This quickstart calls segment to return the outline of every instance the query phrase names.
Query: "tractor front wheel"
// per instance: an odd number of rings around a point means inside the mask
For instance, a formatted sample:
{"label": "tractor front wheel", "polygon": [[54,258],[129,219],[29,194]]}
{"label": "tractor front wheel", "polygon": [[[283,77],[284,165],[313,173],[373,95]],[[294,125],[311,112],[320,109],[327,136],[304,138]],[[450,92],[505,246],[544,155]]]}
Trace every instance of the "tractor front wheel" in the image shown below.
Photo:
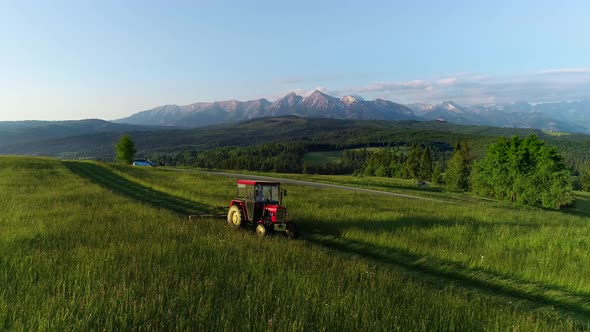
{"label": "tractor front wheel", "polygon": [[238,228],[242,226],[243,222],[243,217],[242,212],[239,206],[237,205],[233,205],[229,210],[227,219],[228,223],[229,224],[235,228]]}
{"label": "tractor front wheel", "polygon": [[259,238],[264,238],[267,234],[267,227],[263,224],[258,224],[256,227],[256,233]]}

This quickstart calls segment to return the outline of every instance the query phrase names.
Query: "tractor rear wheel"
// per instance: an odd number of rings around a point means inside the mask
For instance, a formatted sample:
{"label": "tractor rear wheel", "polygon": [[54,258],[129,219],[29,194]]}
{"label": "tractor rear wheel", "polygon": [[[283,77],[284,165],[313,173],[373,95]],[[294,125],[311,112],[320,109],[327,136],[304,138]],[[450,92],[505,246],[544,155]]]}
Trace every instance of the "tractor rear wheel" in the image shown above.
{"label": "tractor rear wheel", "polygon": [[229,224],[235,228],[240,228],[243,224],[243,217],[242,212],[239,206],[237,205],[233,205],[229,210],[227,219],[228,223]]}
{"label": "tractor rear wheel", "polygon": [[259,238],[264,238],[267,234],[267,227],[263,224],[258,224],[256,227],[256,233]]}

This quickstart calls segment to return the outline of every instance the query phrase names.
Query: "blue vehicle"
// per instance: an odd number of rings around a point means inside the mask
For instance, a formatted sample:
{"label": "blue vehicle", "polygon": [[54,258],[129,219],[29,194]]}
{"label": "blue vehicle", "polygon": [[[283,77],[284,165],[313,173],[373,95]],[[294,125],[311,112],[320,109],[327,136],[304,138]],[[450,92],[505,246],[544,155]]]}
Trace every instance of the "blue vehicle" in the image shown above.
{"label": "blue vehicle", "polygon": [[156,167],[156,164],[147,159],[137,159],[133,161],[132,165],[135,166],[143,166],[152,167]]}

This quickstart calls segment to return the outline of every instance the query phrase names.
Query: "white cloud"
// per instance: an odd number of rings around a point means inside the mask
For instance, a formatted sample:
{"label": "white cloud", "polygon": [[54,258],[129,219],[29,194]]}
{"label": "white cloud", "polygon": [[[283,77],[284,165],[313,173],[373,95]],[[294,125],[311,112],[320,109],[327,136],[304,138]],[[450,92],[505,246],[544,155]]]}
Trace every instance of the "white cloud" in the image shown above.
{"label": "white cloud", "polygon": [[376,82],[362,86],[334,91],[334,95],[339,96],[346,94],[359,94],[369,98],[382,98],[404,103],[422,102],[427,103],[438,103],[445,100],[453,100],[459,103],[470,104],[504,103],[518,101],[529,101],[533,102],[561,100],[584,99],[590,98],[590,68],[562,68],[558,69],[548,69],[526,74],[510,76],[498,76],[463,73],[441,78],[427,80],[423,79],[407,81],[391,82]]}
{"label": "white cloud", "polygon": [[457,81],[457,77],[449,77],[447,78],[441,79],[437,81],[437,84],[441,86],[449,86],[454,85]]}
{"label": "white cloud", "polygon": [[558,68],[556,69],[547,69],[538,71],[538,74],[544,75],[548,75],[575,74],[590,74],[590,68]]}
{"label": "white cloud", "polygon": [[403,81],[378,81],[363,85],[337,89],[329,89],[324,86],[293,89],[285,90],[280,94],[271,99],[277,99],[292,91],[303,96],[307,96],[317,89],[324,93],[338,97],[346,95],[354,95],[361,96],[367,99],[381,98],[403,103],[439,103],[446,100],[452,100],[466,105],[475,104],[504,103],[519,101],[539,102],[561,100],[590,99],[590,68],[554,68],[508,76],[503,76],[484,74],[460,73],[427,79],[418,79]]}

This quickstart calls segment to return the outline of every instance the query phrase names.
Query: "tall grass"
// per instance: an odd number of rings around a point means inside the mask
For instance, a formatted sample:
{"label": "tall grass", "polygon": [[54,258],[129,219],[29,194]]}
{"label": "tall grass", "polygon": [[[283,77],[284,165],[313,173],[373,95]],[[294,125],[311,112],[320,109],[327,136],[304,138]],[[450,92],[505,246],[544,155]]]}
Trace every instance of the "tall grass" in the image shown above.
{"label": "tall grass", "polygon": [[[430,273],[509,293],[577,311],[586,317],[590,312],[590,267],[585,263],[590,261],[590,225],[583,212],[587,197],[580,196],[578,213],[567,213],[520,207],[474,198],[461,194],[427,191],[435,200],[419,200],[352,193],[339,190],[304,187],[289,185],[290,196],[286,200],[291,215],[298,220],[308,240],[359,254],[366,255]],[[227,193],[233,190],[235,180],[218,177],[218,184],[210,184],[216,177],[211,175],[179,174],[158,170],[150,170],[111,166],[124,177],[147,180],[163,190],[176,189],[179,194],[207,201],[207,193],[203,197],[199,191],[190,192],[196,183],[205,180],[213,192],[222,186]],[[384,190],[407,192],[407,183],[386,179],[368,179],[366,186]],[[361,181],[352,177],[332,177],[321,177],[333,183],[349,184]]]}
{"label": "tall grass", "polygon": [[[590,266],[584,263],[590,261],[590,224],[587,218],[572,214],[499,204],[492,201],[463,199],[460,204],[450,204],[445,201],[449,193],[440,193],[441,201],[419,200],[353,193],[331,189],[322,189],[289,185],[290,194],[284,202],[290,207],[290,214],[300,222],[308,234],[325,235],[335,235],[342,239],[361,241],[387,249],[404,250],[415,254],[442,259],[448,262],[461,263],[467,267],[485,269],[533,281],[537,281],[556,286],[565,286],[573,291],[590,292]],[[191,198],[211,204],[225,204],[235,188],[235,180],[211,175],[200,175],[123,167],[111,166],[119,174],[151,184],[164,191],[170,191],[187,199]]]}
{"label": "tall grass", "polygon": [[[396,233],[404,227],[381,231],[372,227],[384,220],[395,223],[398,214],[427,211],[428,205],[404,209],[401,200],[387,198],[379,205],[381,198],[337,191],[289,187],[288,208],[301,222],[307,240],[289,241],[281,237],[260,241],[249,232],[234,232],[219,220],[188,221],[183,211],[227,203],[233,192],[235,180],[211,176],[165,173],[158,170],[96,165],[91,163],[67,164],[48,159],[5,157],[0,159],[0,267],[0,329],[32,330],[95,329],[288,330],[400,330],[404,331],[453,330],[481,331],[486,330],[566,331],[588,327],[583,318],[577,322],[567,318],[569,312],[556,310],[534,300],[521,300],[508,295],[466,286],[405,267],[352,250],[339,248],[330,240],[327,247],[313,237],[349,240],[359,236],[381,248],[376,235],[381,232]],[[370,228],[351,227],[349,214],[369,224]],[[185,204],[183,210],[173,210],[173,202]],[[128,190],[127,186],[143,191],[144,196]],[[577,225],[578,219],[571,217],[571,223]],[[335,201],[343,208],[339,213]]]}

